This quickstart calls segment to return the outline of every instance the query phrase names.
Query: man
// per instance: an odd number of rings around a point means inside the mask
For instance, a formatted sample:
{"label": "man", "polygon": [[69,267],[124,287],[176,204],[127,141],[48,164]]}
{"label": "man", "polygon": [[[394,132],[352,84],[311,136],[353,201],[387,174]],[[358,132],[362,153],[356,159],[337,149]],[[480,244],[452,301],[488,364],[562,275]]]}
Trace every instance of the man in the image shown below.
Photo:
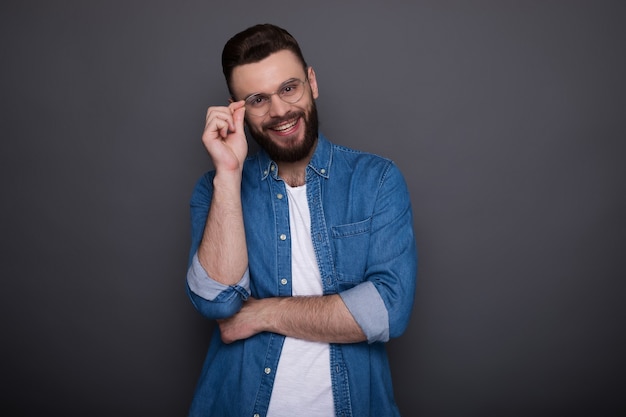
{"label": "man", "polygon": [[[387,159],[333,145],[319,132],[315,101],[319,93],[315,71],[306,64],[296,40],[284,30],[272,25],[256,25],[236,35],[226,43],[222,56],[223,70],[231,96],[229,105],[209,107],[202,140],[216,168],[199,179],[191,199],[192,241],[187,282],[189,295],[195,307],[205,316],[218,322],[194,396],[189,416],[399,416],[393,396],[391,377],[384,344],[391,337],[398,337],[407,327],[414,296],[417,263],[410,202],[406,185],[397,167]],[[256,156],[249,157],[244,124],[261,149]]]}

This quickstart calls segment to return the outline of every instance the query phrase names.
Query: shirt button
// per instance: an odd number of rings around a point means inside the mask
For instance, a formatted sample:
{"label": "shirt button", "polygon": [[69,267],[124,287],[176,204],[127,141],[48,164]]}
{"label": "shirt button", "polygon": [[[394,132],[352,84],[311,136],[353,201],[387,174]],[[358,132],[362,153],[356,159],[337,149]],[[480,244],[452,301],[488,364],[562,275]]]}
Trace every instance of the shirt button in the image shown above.
{"label": "shirt button", "polygon": [[268,367],[264,369],[265,374],[270,374],[271,372],[271,368]]}
{"label": "shirt button", "polygon": [[264,170],[264,175],[268,175],[268,171],[266,170]]}
{"label": "shirt button", "polygon": [[325,169],[321,169],[320,171],[323,175],[324,173],[325,175],[326,171]]}
{"label": "shirt button", "polygon": [[280,236],[280,240],[285,241],[287,238],[288,237],[284,234],[281,234]]}
{"label": "shirt button", "polygon": [[283,198],[283,194],[279,193],[275,196],[279,199],[282,199]]}
{"label": "shirt button", "polygon": [[282,285],[286,285],[288,281],[287,280],[286,278],[282,278],[280,282],[281,282]]}
{"label": "shirt button", "polygon": [[260,417],[260,414],[256,413],[252,416],[255,417]]}
{"label": "shirt button", "polygon": [[274,165],[271,165],[270,169],[273,173],[275,170],[276,169]]}

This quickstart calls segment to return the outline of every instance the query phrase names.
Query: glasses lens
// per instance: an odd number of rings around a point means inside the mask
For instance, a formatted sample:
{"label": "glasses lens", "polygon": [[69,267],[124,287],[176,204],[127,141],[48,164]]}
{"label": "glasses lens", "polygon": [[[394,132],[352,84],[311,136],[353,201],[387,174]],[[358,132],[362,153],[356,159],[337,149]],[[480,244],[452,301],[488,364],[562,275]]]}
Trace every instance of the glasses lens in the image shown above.
{"label": "glasses lens", "polygon": [[285,85],[278,92],[280,98],[284,101],[292,104],[297,102],[302,98],[304,91],[304,82],[299,80],[295,80]]}
{"label": "glasses lens", "polygon": [[245,105],[247,109],[250,113],[254,115],[261,116],[265,114],[269,111],[270,101],[270,97],[263,94],[255,94],[248,97],[245,101]]}
{"label": "glasses lens", "polygon": [[295,79],[286,83],[276,92],[269,95],[258,93],[260,94],[254,94],[246,98],[245,101],[246,111],[255,116],[263,116],[269,112],[271,105],[271,96],[276,93],[280,99],[290,104],[294,104],[300,100],[304,94],[304,85],[305,81]]}

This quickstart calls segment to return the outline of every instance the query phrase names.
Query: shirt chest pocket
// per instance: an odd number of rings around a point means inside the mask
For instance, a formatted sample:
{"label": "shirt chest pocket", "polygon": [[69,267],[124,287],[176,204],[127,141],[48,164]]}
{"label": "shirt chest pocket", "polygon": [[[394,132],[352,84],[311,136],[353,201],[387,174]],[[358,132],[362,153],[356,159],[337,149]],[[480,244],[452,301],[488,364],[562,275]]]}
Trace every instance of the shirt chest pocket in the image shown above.
{"label": "shirt chest pocket", "polygon": [[338,280],[340,285],[350,288],[352,285],[344,286],[348,283],[355,284],[364,281],[368,257],[371,226],[371,218],[359,222],[335,226],[331,227],[331,233],[334,265]]}

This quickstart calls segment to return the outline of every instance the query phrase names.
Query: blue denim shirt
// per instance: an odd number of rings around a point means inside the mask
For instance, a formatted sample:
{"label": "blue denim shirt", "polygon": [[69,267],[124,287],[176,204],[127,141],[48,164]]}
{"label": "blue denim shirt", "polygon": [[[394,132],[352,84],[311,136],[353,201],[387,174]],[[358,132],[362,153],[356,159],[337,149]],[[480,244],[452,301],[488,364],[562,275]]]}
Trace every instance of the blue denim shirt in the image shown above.
{"label": "blue denim shirt", "polygon": [[[411,314],[416,281],[417,261],[410,200],[405,182],[398,168],[387,159],[335,145],[320,134],[315,152],[306,170],[307,196],[311,217],[311,235],[325,294],[339,294],[367,337],[367,342],[330,345],[331,376],[336,416],[373,417],[400,415],[394,400],[390,371],[384,344],[390,337],[397,337],[405,330]],[[226,286],[210,279],[197,260],[196,252],[201,240],[211,199],[213,172],[206,173],[197,183],[191,201],[192,239],[186,287],[193,304],[205,317],[212,319],[227,317],[237,312],[248,297],[262,298],[291,295],[291,250],[288,201],[284,183],[279,177],[276,164],[261,150],[257,155],[247,159],[244,166],[241,190],[249,260],[248,270],[237,285]],[[216,326],[188,416],[266,416],[284,336],[266,332],[231,344],[223,344]]]}

